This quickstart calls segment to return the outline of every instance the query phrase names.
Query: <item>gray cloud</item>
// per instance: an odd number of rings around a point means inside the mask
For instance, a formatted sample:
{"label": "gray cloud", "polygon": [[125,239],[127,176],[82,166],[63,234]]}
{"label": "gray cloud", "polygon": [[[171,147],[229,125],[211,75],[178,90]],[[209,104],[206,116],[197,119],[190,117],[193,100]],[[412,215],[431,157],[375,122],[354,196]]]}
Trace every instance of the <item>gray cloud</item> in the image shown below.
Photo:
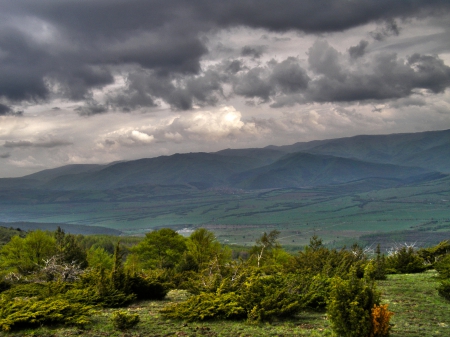
{"label": "gray cloud", "polygon": [[10,157],[11,156],[10,153],[2,153],[4,154],[0,154],[0,158],[2,159],[6,159]]}
{"label": "gray cloud", "polygon": [[[170,2],[137,0],[117,1],[96,0],[85,2],[49,0],[40,2],[27,0],[0,3],[0,43],[2,55],[0,59],[0,96],[12,102],[48,100],[52,91],[65,98],[76,101],[92,99],[92,90],[114,83],[114,74],[124,66],[132,65],[152,73],[153,78],[166,78],[162,87],[173,86],[173,82],[188,74],[185,89],[175,85],[167,96],[154,94],[160,90],[150,83],[146,85],[155,89],[148,94],[131,85],[128,93],[116,98],[116,104],[123,106],[123,110],[129,110],[136,106],[155,106],[155,98],[163,98],[176,109],[189,109],[196,101],[211,105],[216,103],[215,95],[220,94],[218,82],[210,77],[194,80],[192,76],[201,73],[200,61],[208,52],[202,35],[215,29],[243,26],[281,32],[293,30],[316,33],[341,31],[368,23],[384,21],[384,26],[374,33],[374,38],[379,39],[400,33],[395,19],[421,16],[432,13],[436,15],[448,13],[450,5],[449,1],[407,0],[393,2],[389,0],[363,0],[357,1],[337,0],[329,1],[325,7],[322,1],[311,0],[299,1],[291,0],[267,1],[262,4],[253,0],[208,1],[204,0],[187,1],[175,0]],[[266,101],[273,92],[255,70],[241,77],[240,85],[236,85],[237,93],[247,97],[259,97]],[[243,55],[259,58],[264,51],[264,46],[247,46],[242,49]],[[101,112],[101,108],[88,106],[80,114],[89,115]],[[317,65],[315,71],[322,72],[337,71],[332,69],[321,70],[317,67],[327,66],[325,60]],[[258,83],[258,89],[245,83],[253,77]],[[353,56],[359,55],[363,49],[353,49]],[[43,31],[48,37],[35,36]]]}
{"label": "gray cloud", "polygon": [[348,50],[350,57],[355,59],[361,57],[366,53],[366,49],[369,43],[365,40],[361,40],[358,45],[350,47]]}
{"label": "gray cloud", "polygon": [[51,148],[64,146],[73,145],[71,144],[73,143],[62,140],[51,140],[34,142],[21,140],[22,141],[6,141],[3,146],[6,148],[32,148],[30,147],[39,148]]}
{"label": "gray cloud", "polygon": [[267,49],[267,46],[260,45],[256,46],[249,46],[247,45],[242,48],[241,53],[242,56],[249,56],[255,58],[260,58],[264,53]]}
{"label": "gray cloud", "polygon": [[309,60],[311,68],[321,76],[310,82],[305,97],[306,101],[325,102],[380,100],[402,98],[413,94],[415,89],[425,89],[435,93],[440,93],[450,86],[450,68],[437,56],[415,54],[405,60],[398,58],[396,54],[390,53],[380,53],[375,55],[371,63],[362,63],[355,69],[346,69],[339,56],[338,52],[324,42],[318,42],[309,51]]}
{"label": "gray cloud", "polygon": [[80,116],[88,116],[105,113],[109,110],[107,106],[94,101],[88,101],[84,106],[78,107],[73,110],[77,111]]}
{"label": "gray cloud", "polygon": [[3,104],[0,104],[0,116],[11,115],[9,114],[13,113],[13,111],[10,107]]}
{"label": "gray cloud", "polygon": [[396,21],[391,18],[385,21],[383,26],[379,27],[374,31],[373,31],[369,34],[373,37],[372,38],[378,41],[382,41],[391,36],[398,36],[400,33],[400,27],[398,26]]}

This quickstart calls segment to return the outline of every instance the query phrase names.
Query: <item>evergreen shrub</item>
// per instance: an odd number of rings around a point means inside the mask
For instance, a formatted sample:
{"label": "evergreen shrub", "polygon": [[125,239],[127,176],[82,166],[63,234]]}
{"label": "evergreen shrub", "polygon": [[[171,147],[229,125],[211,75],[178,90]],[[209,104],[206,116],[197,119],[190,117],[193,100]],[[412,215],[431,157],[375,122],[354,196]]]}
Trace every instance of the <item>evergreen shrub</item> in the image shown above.
{"label": "evergreen shrub", "polygon": [[156,279],[149,277],[145,277],[137,275],[129,276],[127,280],[129,284],[129,289],[132,294],[136,295],[136,300],[160,300],[164,299],[168,291],[168,287],[164,284]]}
{"label": "evergreen shrub", "polygon": [[173,318],[182,319],[190,321],[200,321],[210,319],[229,319],[246,318],[250,321],[258,322],[263,321],[269,321],[275,318],[288,316],[296,313],[301,308],[299,290],[299,285],[296,281],[296,276],[280,274],[270,275],[264,275],[250,269],[249,274],[245,278],[241,275],[232,281],[228,278],[224,279],[214,292],[209,291],[200,293],[191,297],[185,301],[168,306],[161,311],[164,316],[168,318]]}
{"label": "evergreen shrub", "polygon": [[338,335],[344,337],[369,337],[372,331],[371,311],[374,306],[379,304],[379,294],[375,289],[374,283],[366,278],[361,279],[357,277],[355,268],[352,268],[349,275],[349,278],[345,280],[339,277],[333,278],[329,301],[327,308],[327,314],[332,326],[334,332]]}
{"label": "evergreen shrub", "polygon": [[140,318],[138,314],[131,314],[124,310],[120,310],[112,313],[111,320],[113,324],[114,327],[119,330],[126,330],[130,329],[134,327],[140,322]]}
{"label": "evergreen shrub", "polygon": [[77,303],[70,303],[68,300],[51,298],[43,300],[33,297],[31,298],[17,298],[12,300],[6,299],[0,300],[0,328],[4,331],[11,331],[9,330],[43,325],[60,324],[66,324],[80,326],[84,326],[90,323],[90,317],[94,312],[92,307]]}
{"label": "evergreen shrub", "polygon": [[398,273],[402,274],[411,273],[420,273],[427,269],[424,259],[418,255],[416,251],[411,247],[402,247],[392,255],[386,258],[386,268],[389,273]]}

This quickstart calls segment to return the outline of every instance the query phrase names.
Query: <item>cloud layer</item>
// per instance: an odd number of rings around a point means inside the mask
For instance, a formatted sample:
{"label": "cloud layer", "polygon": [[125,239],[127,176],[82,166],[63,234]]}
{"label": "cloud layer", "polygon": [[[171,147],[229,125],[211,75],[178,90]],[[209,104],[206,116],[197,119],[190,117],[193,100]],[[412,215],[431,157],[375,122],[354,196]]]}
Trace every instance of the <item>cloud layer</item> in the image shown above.
{"label": "cloud layer", "polygon": [[255,146],[365,133],[422,131],[426,128],[450,128],[448,116],[450,76],[450,3],[446,0],[358,0],[288,0],[270,1],[240,0],[218,1],[102,0],[80,1],[71,0],[15,1],[0,0],[0,145],[5,150],[0,155],[4,169],[0,175],[8,175],[16,167],[32,170],[74,162],[90,162],[127,159],[184,151],[213,150],[226,146]]}

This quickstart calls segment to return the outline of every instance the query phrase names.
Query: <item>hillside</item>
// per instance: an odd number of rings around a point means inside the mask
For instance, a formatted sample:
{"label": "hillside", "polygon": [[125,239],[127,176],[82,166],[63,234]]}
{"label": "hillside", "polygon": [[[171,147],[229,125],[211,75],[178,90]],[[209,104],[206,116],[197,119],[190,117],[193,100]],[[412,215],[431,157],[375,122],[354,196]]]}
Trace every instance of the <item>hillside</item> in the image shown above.
{"label": "hillside", "polygon": [[239,174],[233,177],[234,186],[249,189],[282,188],[293,187],[306,187],[344,183],[371,177],[381,178],[402,179],[426,173],[427,170],[419,168],[404,167],[393,165],[371,163],[350,159],[331,156],[315,155],[301,152],[286,156],[272,164]]}
{"label": "hillside", "polygon": [[339,157],[352,158],[370,162],[422,167],[430,170],[450,173],[450,130],[384,135],[365,135],[343,138],[318,141],[307,142],[284,146],[270,146],[269,149],[283,151],[291,153],[301,151],[315,154],[330,155]]}

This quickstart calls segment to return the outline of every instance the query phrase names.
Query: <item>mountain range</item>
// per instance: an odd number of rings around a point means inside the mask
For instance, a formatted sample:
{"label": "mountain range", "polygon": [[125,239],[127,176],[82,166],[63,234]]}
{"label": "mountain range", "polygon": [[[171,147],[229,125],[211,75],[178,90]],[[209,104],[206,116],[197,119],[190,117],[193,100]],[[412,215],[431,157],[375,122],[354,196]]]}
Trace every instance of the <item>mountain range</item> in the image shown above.
{"label": "mountain range", "polygon": [[216,187],[222,187],[255,190],[260,189],[294,187],[311,187],[343,183],[371,178],[393,179],[400,181],[422,181],[446,174],[450,174],[450,130],[384,135],[365,135],[343,138],[296,143],[291,145],[243,149],[227,149],[212,153],[188,153],[112,163],[105,165],[71,165],[45,170],[19,178],[0,178],[0,189],[91,190],[107,190],[144,184],[163,185],[188,184],[200,190]]}

